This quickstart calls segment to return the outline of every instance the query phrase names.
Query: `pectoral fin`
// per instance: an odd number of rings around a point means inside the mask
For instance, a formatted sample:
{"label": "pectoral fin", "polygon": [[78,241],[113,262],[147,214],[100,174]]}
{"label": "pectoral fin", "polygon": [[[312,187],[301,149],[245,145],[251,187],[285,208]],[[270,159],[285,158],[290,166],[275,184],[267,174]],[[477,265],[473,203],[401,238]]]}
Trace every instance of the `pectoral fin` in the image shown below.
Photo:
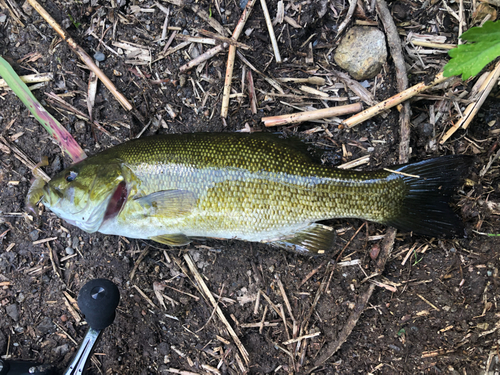
{"label": "pectoral fin", "polygon": [[182,234],[167,234],[169,235],[164,235],[152,237],[149,238],[152,240],[166,245],[173,246],[183,246],[188,244],[191,242],[188,238],[188,237]]}
{"label": "pectoral fin", "polygon": [[333,228],[318,224],[312,224],[304,230],[295,234],[293,237],[277,241],[270,242],[270,244],[289,250],[297,252],[302,254],[317,255],[323,254],[332,248],[336,237],[336,233]]}
{"label": "pectoral fin", "polygon": [[192,211],[196,204],[196,197],[193,192],[185,190],[162,190],[143,197],[135,198],[135,201],[147,210],[147,216],[161,216],[167,218],[174,218],[188,214]]}

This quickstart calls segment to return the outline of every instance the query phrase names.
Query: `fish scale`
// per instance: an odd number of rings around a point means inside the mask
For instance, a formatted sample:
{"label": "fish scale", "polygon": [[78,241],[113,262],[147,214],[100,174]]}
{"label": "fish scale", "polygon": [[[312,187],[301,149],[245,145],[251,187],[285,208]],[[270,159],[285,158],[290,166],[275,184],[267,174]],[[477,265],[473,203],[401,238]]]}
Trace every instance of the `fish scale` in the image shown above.
{"label": "fish scale", "polygon": [[[314,253],[321,252],[333,242],[334,233],[315,222],[333,218],[360,218],[432,235],[440,229],[446,237],[456,230],[460,231],[460,225],[447,203],[453,191],[460,182],[465,169],[472,162],[467,157],[444,157],[396,168],[395,172],[384,170],[367,172],[345,171],[316,163],[300,142],[281,139],[270,134],[221,134],[200,133],[192,134],[156,136],[131,141],[106,150],[75,165],[57,175],[44,189],[42,202],[59,216],[87,231],[120,235],[135,238],[148,238],[171,245],[187,244],[190,237],[232,238],[250,241],[271,242],[276,245]],[[77,176],[73,181],[68,181],[68,175]],[[440,188],[450,184],[450,188]]]}

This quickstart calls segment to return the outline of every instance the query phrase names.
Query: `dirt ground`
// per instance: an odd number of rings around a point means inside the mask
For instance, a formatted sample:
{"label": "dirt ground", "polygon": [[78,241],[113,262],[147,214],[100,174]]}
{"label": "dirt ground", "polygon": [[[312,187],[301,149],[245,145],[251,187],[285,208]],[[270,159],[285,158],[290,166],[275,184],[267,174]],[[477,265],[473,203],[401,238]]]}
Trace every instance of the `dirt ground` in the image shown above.
{"label": "dirt ground", "polygon": [[[93,374],[209,374],[266,373],[371,374],[499,374],[500,308],[497,304],[500,261],[500,237],[487,237],[484,233],[499,233],[500,170],[498,160],[484,174],[480,173],[499,149],[500,109],[497,98],[491,95],[467,130],[460,130],[442,146],[435,143],[452,121],[445,116],[464,103],[447,96],[448,86],[412,101],[411,160],[450,154],[474,154],[478,159],[463,188],[457,194],[454,205],[466,224],[467,239],[437,240],[398,232],[390,259],[378,276],[376,254],[387,228],[358,220],[335,220],[326,222],[338,231],[335,248],[324,257],[306,257],[261,244],[208,239],[180,248],[170,248],[148,241],[85,233],[44,210],[40,222],[30,221],[25,212],[25,200],[33,173],[5,146],[0,149],[0,354],[6,359],[29,359],[54,364],[61,371],[68,365],[87,329],[70,302],[86,282],[94,278],[108,278],[118,285],[121,297],[115,322],[105,330],[89,372]],[[257,114],[250,112],[248,95],[232,98],[226,121],[220,119],[221,103],[227,53],[220,53],[201,68],[180,74],[179,67],[210,46],[195,44],[160,58],[172,31],[196,36],[196,30],[213,30],[193,9],[194,2],[181,6],[160,2],[169,11],[167,36],[160,41],[166,15],[152,0],[63,2],[47,0],[41,4],[91,56],[100,51],[106,56],[99,66],[141,115],[135,116],[126,112],[103,85],[99,85],[91,116],[110,133],[110,137],[47,98],[51,91],[87,115],[88,70],[35,11],[17,0],[21,24],[0,0],[0,54],[12,64],[18,74],[53,73],[53,79],[33,94],[66,127],[89,155],[142,134],[239,131],[247,128],[264,131],[260,118],[295,111],[290,105],[321,107],[338,103],[305,98],[274,96],[275,90],[258,74],[253,73],[258,101]],[[257,69],[272,77],[326,77],[330,86],[340,82],[330,74],[338,70],[333,61],[338,25],[344,20],[347,9],[341,1],[285,1],[286,12],[301,28],[285,22],[275,26],[284,63],[275,64],[261,6],[258,1],[245,27],[254,31],[248,36],[244,32],[239,40],[254,49],[241,51]],[[271,131],[294,133],[325,150],[324,162],[333,166],[370,154],[370,163],[359,168],[374,169],[397,164],[399,143],[398,111],[394,109],[350,130],[341,128],[334,121],[275,128]],[[71,163],[12,92],[0,93],[0,129],[3,136],[37,164],[45,155],[51,164],[43,169],[51,176]],[[441,3],[404,1],[389,4],[402,39],[410,32],[448,37],[447,43],[457,43],[458,22]],[[358,322],[342,347],[322,365],[313,370],[315,362],[339,335],[372,281],[378,283]],[[185,256],[191,257],[249,356],[248,364],[213,308],[196,287],[194,276],[186,265]],[[242,12],[237,1],[195,3],[232,32]],[[367,82],[377,102],[397,93],[393,62],[390,57],[379,76]],[[447,54],[436,55],[421,69],[404,50],[412,85],[426,79],[447,61]],[[112,41],[128,42],[146,51],[146,58],[111,52],[121,50]],[[375,11],[363,2],[364,12],[357,11],[352,21],[378,22]],[[243,64],[237,57],[233,81],[234,93],[240,93]],[[338,95],[359,102],[345,84],[335,88]],[[292,337],[311,334],[298,345],[284,343]],[[313,43],[314,64],[307,64],[308,41]],[[469,90],[475,81],[455,85],[453,90]],[[277,0],[267,1],[272,18],[276,14]],[[444,118],[432,124],[429,113],[435,110]],[[284,91],[291,95],[298,86],[290,83]],[[471,18],[468,2],[464,13]],[[183,42],[175,39],[171,47]]]}

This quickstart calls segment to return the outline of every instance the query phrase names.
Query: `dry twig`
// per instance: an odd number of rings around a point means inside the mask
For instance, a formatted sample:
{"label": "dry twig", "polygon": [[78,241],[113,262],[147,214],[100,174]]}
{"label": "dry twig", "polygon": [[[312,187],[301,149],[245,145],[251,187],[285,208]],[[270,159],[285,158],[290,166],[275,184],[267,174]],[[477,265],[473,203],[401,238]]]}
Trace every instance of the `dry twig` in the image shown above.
{"label": "dry twig", "polygon": [[283,125],[287,125],[307,121],[322,119],[351,113],[358,112],[362,109],[362,103],[355,103],[349,105],[332,107],[316,110],[283,115],[267,117],[263,117],[262,120],[267,128],[268,127]]}
{"label": "dry twig", "polygon": [[[370,298],[374,290],[375,286],[374,284],[370,284],[360,297],[353,311],[338,336],[337,340],[329,343],[326,346],[322,351],[321,354],[314,364],[314,368],[310,372],[319,366],[320,366],[334,354],[341,346],[345,342],[356,325]],[[383,269],[390,255],[394,242],[396,233],[396,229],[392,228],[389,228],[385,237],[381,245],[381,251],[379,257],[379,261],[377,265],[379,269]]]}
{"label": "dry twig", "polygon": [[[231,84],[234,66],[234,61],[236,54],[236,48],[234,45],[230,45],[229,47],[225,78],[221,112],[221,117],[226,118],[228,113],[230,94]],[[256,0],[249,0],[245,8],[235,29],[231,38],[236,41],[237,41],[243,29],[246,22],[250,15]]]}
{"label": "dry twig", "polygon": [[[377,13],[380,17],[384,26],[390,49],[396,71],[396,78],[398,90],[401,92],[407,89],[408,85],[408,79],[401,45],[401,41],[393,18],[387,6],[386,0],[377,0],[376,5]],[[407,163],[409,158],[410,128],[410,107],[408,102],[405,102],[400,112],[400,137],[399,160],[400,163]]]}
{"label": "dry twig", "polygon": [[103,83],[117,99],[124,108],[129,111],[133,108],[124,95],[119,92],[111,81],[96,65],[93,60],[63,29],[45,10],[36,0],[28,0],[29,3],[69,45],[80,58],[99,78]]}
{"label": "dry twig", "polygon": [[273,26],[269,12],[267,7],[266,0],[261,0],[261,4],[265,19],[269,34],[271,40],[272,46],[275,56],[276,63],[280,63],[282,62],[277,42],[274,31]]}
{"label": "dry twig", "polygon": [[447,80],[449,77],[444,77],[442,72],[435,76],[433,80],[429,83],[422,82],[403,91],[357,114],[343,121],[342,125],[349,127],[353,127],[379,114],[384,111],[397,105],[430,88]]}
{"label": "dry twig", "polygon": [[249,355],[247,351],[234,331],[232,327],[226,318],[219,305],[216,301],[197,269],[194,263],[189,254],[185,254],[184,258],[199,287],[201,292],[207,297],[216,311],[218,316],[225,326],[239,350],[244,359],[247,364],[249,363]]}
{"label": "dry twig", "polygon": [[500,75],[500,60],[495,66],[495,68],[490,72],[485,81],[481,86],[479,90],[480,95],[478,100],[474,102],[469,104],[463,114],[463,117],[447,131],[440,141],[440,145],[444,143],[461,127],[466,129],[471,122],[474,117],[478,112],[482,105],[493,88],[496,84]]}

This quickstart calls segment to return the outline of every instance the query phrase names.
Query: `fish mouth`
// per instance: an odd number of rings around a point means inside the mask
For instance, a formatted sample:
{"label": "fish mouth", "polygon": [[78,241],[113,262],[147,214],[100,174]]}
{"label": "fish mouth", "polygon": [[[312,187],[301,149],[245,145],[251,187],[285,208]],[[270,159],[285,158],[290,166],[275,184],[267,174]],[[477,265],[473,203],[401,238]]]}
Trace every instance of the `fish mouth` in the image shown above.
{"label": "fish mouth", "polygon": [[70,224],[75,226],[89,233],[97,231],[101,224],[103,219],[103,213],[110,198],[103,199],[100,203],[96,204],[89,199],[90,195],[95,186],[97,178],[94,178],[90,186],[89,192],[86,197],[83,207],[76,209],[75,204],[75,190],[72,188],[62,191],[56,187],[49,184],[45,185],[43,189],[44,193],[42,199],[42,203],[54,213],[61,218]]}
{"label": "fish mouth", "polygon": [[36,209],[36,207],[40,201],[44,198],[45,192],[46,181],[41,177],[37,177],[32,183],[29,189],[26,199],[26,209],[30,212],[36,216],[38,216],[38,212]]}

